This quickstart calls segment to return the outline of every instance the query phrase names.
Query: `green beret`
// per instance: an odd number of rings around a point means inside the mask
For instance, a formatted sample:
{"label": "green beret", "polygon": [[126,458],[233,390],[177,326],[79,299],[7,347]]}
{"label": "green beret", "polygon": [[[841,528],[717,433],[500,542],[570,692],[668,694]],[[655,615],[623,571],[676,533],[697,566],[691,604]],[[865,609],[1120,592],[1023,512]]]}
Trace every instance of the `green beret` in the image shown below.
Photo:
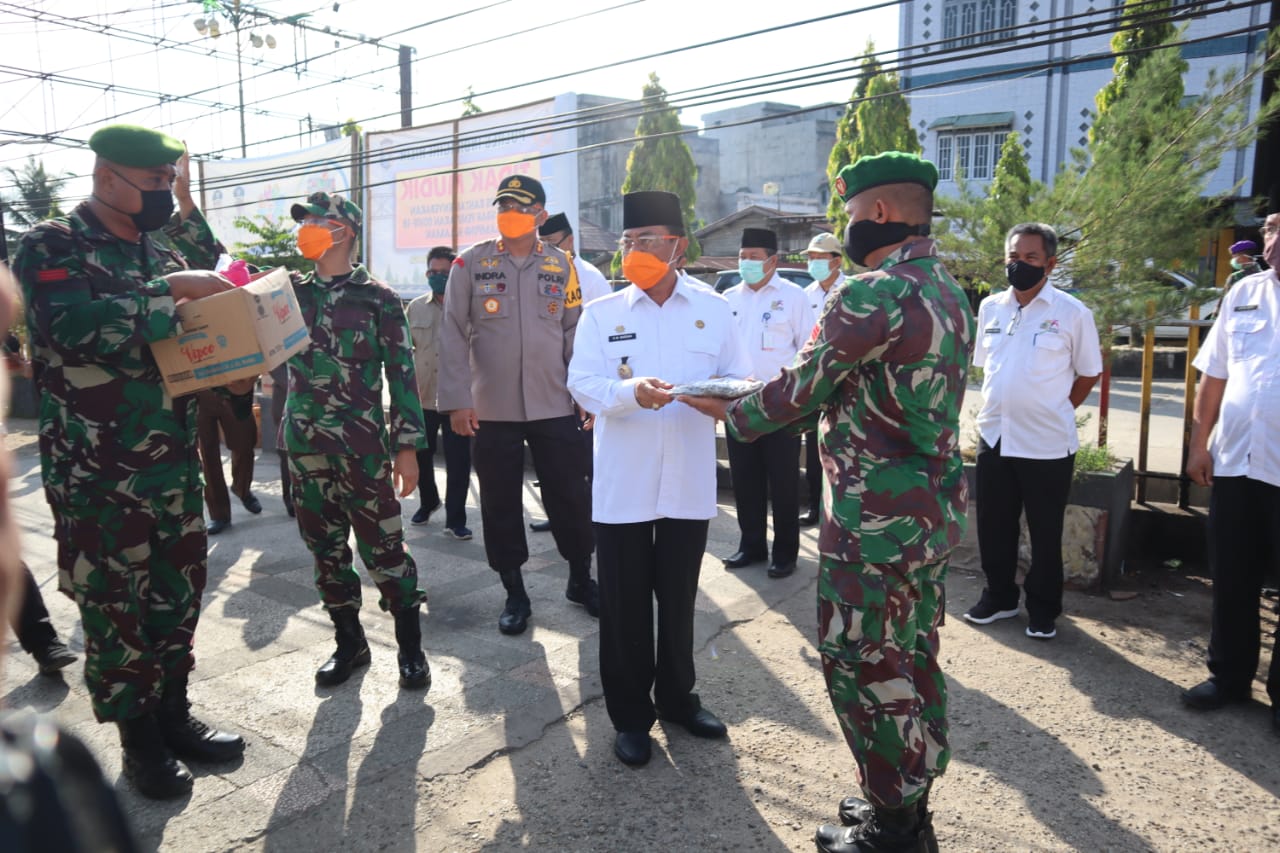
{"label": "green beret", "polygon": [[182,142],[163,133],[138,126],[119,124],[101,128],[94,132],[89,140],[89,146],[99,156],[118,165],[129,167],[146,168],[174,163],[183,155],[184,147]]}
{"label": "green beret", "polygon": [[839,173],[835,183],[835,190],[845,202],[865,190],[882,185],[900,183],[914,183],[922,185],[931,191],[936,188],[938,177],[937,168],[933,163],[914,154],[897,151],[889,151],[877,155],[860,157],[856,163],[846,165]]}

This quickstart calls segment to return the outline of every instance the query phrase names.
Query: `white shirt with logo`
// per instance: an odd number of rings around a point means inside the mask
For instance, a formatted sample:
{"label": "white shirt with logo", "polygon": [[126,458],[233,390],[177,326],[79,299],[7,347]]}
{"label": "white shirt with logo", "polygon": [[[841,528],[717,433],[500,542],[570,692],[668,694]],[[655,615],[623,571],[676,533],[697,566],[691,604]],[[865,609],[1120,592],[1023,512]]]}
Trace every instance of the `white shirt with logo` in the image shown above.
{"label": "white shirt with logo", "polygon": [[842,272],[837,272],[836,277],[831,286],[827,290],[823,290],[821,283],[815,280],[804,288],[804,292],[808,298],[815,322],[821,317],[827,301],[831,294],[839,290],[844,284],[846,277]]}
{"label": "white shirt with logo", "polygon": [[705,286],[695,286],[681,276],[668,300],[659,306],[641,289],[632,285],[594,302],[578,324],[573,355],[568,368],[568,387],[581,408],[597,415],[593,431],[595,467],[592,485],[592,519],[607,524],[637,523],[662,518],[703,520],[717,515],[716,484],[716,432],[714,420],[681,403],[673,402],[656,411],[640,407],[635,395],[636,384],[646,376],[677,384],[718,377],[747,379],[752,365],[739,338],[726,299]]}
{"label": "white shirt with logo", "polygon": [[1245,277],[1232,286],[1220,303],[1215,322],[1193,364],[1203,373],[1226,381],[1222,403],[1210,446],[1216,476],[1244,476],[1280,487],[1280,313],[1280,282],[1274,269]]}
{"label": "white shirt with logo", "polygon": [[1074,409],[1068,396],[1077,377],[1097,377],[1102,371],[1100,342],[1091,310],[1078,299],[1047,283],[1026,306],[1020,306],[1011,287],[985,298],[979,306],[977,336],[972,363],[984,370],[982,389],[983,403],[976,421],[981,437],[990,447],[1001,441],[1001,456],[1035,459],[1059,459],[1077,451],[1079,446]]}
{"label": "white shirt with logo", "polygon": [[741,282],[724,293],[734,314],[734,319],[752,362],[754,378],[767,382],[792,363],[796,354],[810,338],[815,322],[809,299],[802,288],[775,273],[756,291]]}

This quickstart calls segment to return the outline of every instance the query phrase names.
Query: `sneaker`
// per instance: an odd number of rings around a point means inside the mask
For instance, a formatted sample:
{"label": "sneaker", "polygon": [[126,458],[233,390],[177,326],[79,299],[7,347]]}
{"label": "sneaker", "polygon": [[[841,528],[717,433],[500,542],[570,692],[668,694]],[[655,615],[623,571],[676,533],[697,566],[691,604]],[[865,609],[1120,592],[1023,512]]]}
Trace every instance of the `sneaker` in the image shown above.
{"label": "sneaker", "polygon": [[434,511],[440,508],[441,504],[437,499],[434,505],[429,507],[424,504],[414,514],[411,519],[411,523],[415,525],[419,525],[427,523]]}
{"label": "sneaker", "polygon": [[1018,617],[1019,612],[1016,606],[1011,609],[1001,609],[993,604],[985,594],[980,601],[963,614],[963,619],[975,624],[985,625],[990,624],[998,620]]}
{"label": "sneaker", "polygon": [[1025,630],[1026,636],[1034,639],[1043,640],[1048,640],[1056,637],[1056,628],[1053,620],[1048,620],[1042,622],[1032,621]]}
{"label": "sneaker", "polygon": [[446,528],[445,534],[456,540],[471,540],[473,537],[472,531],[468,528],[463,526],[452,528]]}

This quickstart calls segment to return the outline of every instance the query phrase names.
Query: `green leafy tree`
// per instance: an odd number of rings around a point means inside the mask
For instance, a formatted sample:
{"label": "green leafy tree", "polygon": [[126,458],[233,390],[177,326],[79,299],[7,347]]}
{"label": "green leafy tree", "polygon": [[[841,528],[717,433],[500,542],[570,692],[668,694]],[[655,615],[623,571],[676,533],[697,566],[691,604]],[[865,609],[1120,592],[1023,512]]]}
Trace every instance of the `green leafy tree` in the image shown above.
{"label": "green leafy tree", "polygon": [[482,109],[476,104],[473,98],[473,87],[468,85],[465,97],[463,101],[463,108],[462,117],[467,117],[481,113]]}
{"label": "green leafy tree", "polygon": [[[696,260],[701,254],[700,246],[693,232],[698,225],[695,214],[697,170],[689,146],[679,134],[682,129],[676,110],[668,104],[666,92],[655,73],[651,73],[643,91],[643,112],[637,123],[636,136],[638,140],[628,156],[625,178],[621,188],[623,194],[638,191],[668,191],[680,197],[689,243],[686,260]],[[611,268],[615,277],[620,273],[621,257],[618,253]]]}
{"label": "green leafy tree", "polygon": [[249,232],[257,239],[243,243],[236,243],[233,248],[236,255],[257,266],[266,269],[282,266],[306,274],[314,269],[314,263],[302,257],[298,252],[296,241],[296,225],[290,220],[276,220],[264,215],[254,217],[240,216],[235,218],[233,225]]}
{"label": "green leafy tree", "polygon": [[341,126],[341,135],[345,137],[358,136],[363,132],[363,127],[357,123],[355,118],[350,118]]}
{"label": "green leafy tree", "polygon": [[[1094,97],[1100,119],[1125,94],[1141,66],[1152,50],[1170,40],[1176,33],[1175,27],[1168,21],[1158,22],[1152,19],[1168,17],[1170,0],[1126,0],[1121,17],[1121,27],[1111,39],[1111,47],[1116,56],[1113,67],[1113,77]],[[1179,100],[1183,92],[1180,79],[1176,90]],[[1175,94],[1173,89],[1163,93],[1167,98]],[[1097,127],[1096,123],[1089,133],[1091,141]],[[1184,74],[1187,66],[1184,61],[1182,68]]]}
{"label": "green leafy tree", "polygon": [[[866,96],[871,80],[881,73],[881,66],[874,54],[874,43],[868,40],[853,95],[837,125],[835,142],[828,158],[827,175],[829,187],[833,185],[841,169],[852,162],[851,151],[858,137],[857,107]],[[828,220],[838,226],[835,233],[842,235],[847,220],[842,199],[833,191],[828,203]]]}
{"label": "green leafy tree", "polygon": [[[859,87],[865,82],[865,90],[860,97],[856,91],[852,117],[849,128],[851,134],[843,144],[838,137],[836,148],[843,148],[840,154],[834,149],[829,158],[829,171],[834,164],[843,160],[842,165],[856,161],[861,157],[895,150],[920,154],[921,148],[917,135],[910,123],[910,106],[902,95],[897,73],[878,71],[873,75],[860,80]],[[834,196],[829,206],[829,218],[837,234],[843,234],[847,221],[843,203]],[[879,68],[872,56],[864,57],[863,69]]]}
{"label": "green leafy tree", "polygon": [[45,168],[43,162],[29,157],[20,169],[5,167],[6,172],[15,192],[3,198],[6,234],[10,258],[15,250],[18,237],[25,231],[42,221],[63,214],[60,204],[59,193],[70,177],[64,173],[50,174]]}

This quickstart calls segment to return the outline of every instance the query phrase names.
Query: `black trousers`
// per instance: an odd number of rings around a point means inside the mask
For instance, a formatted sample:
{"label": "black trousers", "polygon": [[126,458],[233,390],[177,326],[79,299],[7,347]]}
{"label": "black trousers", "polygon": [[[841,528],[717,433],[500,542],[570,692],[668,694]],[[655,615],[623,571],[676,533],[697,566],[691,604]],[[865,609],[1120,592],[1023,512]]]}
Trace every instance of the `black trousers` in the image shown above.
{"label": "black trousers", "polygon": [[518,569],[529,559],[523,512],[524,444],[528,442],[554,540],[561,555],[569,564],[571,573],[580,574],[589,570],[593,542],[590,493],[585,487],[586,472],[579,421],[574,415],[526,422],[481,421],[472,445],[472,458],[479,485],[485,550],[490,567],[499,573]]}
{"label": "black trousers", "polygon": [[1061,614],[1063,580],[1062,537],[1065,512],[1074,468],[1074,454],[1058,459],[1032,459],[1002,456],[999,441],[993,448],[980,439],[976,475],[977,530],[981,562],[987,583],[987,593],[1001,609],[1016,609],[1020,598],[1016,578],[1020,515],[1026,513],[1032,552],[1031,566],[1023,583],[1028,614],[1033,621],[1053,620]]}
{"label": "black trousers", "polygon": [[22,648],[30,654],[43,650],[58,639],[37,583],[28,566],[22,562],[21,567],[24,577],[24,589],[21,608],[15,615],[13,627]]}
{"label": "black trousers", "polygon": [[821,495],[823,471],[820,463],[818,447],[818,437],[816,431],[812,431],[804,433],[805,455],[805,473],[808,496],[808,508],[817,513],[821,507]]}
{"label": "black trousers", "polygon": [[[600,596],[600,668],[607,710],[616,731],[649,731],[656,719],[655,703],[665,716],[681,719],[696,713],[701,703],[692,691],[696,678],[693,657],[693,619],[701,562],[707,540],[708,520],[660,519],[648,522],[595,525]],[[655,647],[653,602],[657,600],[657,635]]]}
{"label": "black trousers", "polygon": [[766,521],[767,508],[772,505],[774,538],[771,562],[783,566],[796,560],[799,546],[799,436],[776,431],[747,444],[727,436],[728,455],[740,531],[739,550],[756,557],[769,556]]}
{"label": "black trousers", "polygon": [[469,488],[471,469],[471,448],[469,439],[458,435],[452,430],[449,416],[434,410],[424,410],[427,447],[416,454],[419,468],[419,491],[423,507],[432,507],[441,501],[435,480],[433,462],[437,450],[443,445],[446,470],[446,486],[444,503],[446,512],[445,526],[451,529],[466,526],[466,501]]}
{"label": "black trousers", "polygon": [[[1208,531],[1208,549],[1213,578],[1212,626],[1208,655],[1208,666],[1216,683],[1228,690],[1248,690],[1256,673],[1260,652],[1260,594],[1264,580],[1280,566],[1280,488],[1251,478],[1215,476],[1212,485]],[[1273,648],[1267,682],[1267,691],[1274,707],[1280,707],[1280,657]]]}

